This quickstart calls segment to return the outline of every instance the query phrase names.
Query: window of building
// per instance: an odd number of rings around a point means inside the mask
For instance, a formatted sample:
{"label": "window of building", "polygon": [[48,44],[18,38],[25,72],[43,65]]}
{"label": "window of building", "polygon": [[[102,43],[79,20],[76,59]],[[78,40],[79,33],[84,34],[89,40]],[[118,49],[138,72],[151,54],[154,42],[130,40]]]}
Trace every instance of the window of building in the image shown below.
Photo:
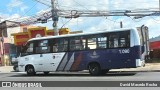
{"label": "window of building", "polygon": [[27,27],[24,27],[23,30],[23,32],[27,32]]}

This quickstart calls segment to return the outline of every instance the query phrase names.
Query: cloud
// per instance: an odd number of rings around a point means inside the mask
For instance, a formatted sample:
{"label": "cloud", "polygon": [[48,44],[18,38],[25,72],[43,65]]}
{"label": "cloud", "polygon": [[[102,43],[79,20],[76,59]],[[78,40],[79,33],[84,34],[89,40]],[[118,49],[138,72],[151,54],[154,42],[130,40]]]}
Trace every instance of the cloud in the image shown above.
{"label": "cloud", "polygon": [[11,13],[14,8],[19,9],[20,9],[21,12],[23,12],[29,7],[27,6],[26,6],[24,2],[21,1],[23,0],[11,0],[10,3],[9,2],[7,6],[9,11],[10,11]]}
{"label": "cloud", "polygon": [[6,20],[14,21],[18,21],[21,16],[18,14],[14,14],[6,18]]}
{"label": "cloud", "polygon": [[18,13],[10,15],[8,14],[4,14],[0,13],[0,22],[2,22],[6,20],[18,22],[19,21],[21,17]]}
{"label": "cloud", "polygon": [[4,14],[0,13],[0,22],[3,22],[6,18],[6,17],[10,16],[8,14]]}
{"label": "cloud", "polygon": [[24,4],[23,3],[21,0],[11,0],[11,2],[6,6],[10,7],[15,8],[13,7],[18,7]]}
{"label": "cloud", "polygon": [[59,3],[59,8],[62,9],[66,10],[67,9],[73,9],[71,10],[75,9],[78,10],[76,9],[81,10],[107,10],[108,8],[107,4],[108,6],[108,0],[100,0],[102,1],[94,0],[60,0],[58,1]]}
{"label": "cloud", "polygon": [[159,6],[158,2],[160,1],[156,0],[126,0],[128,1],[124,0],[100,0],[102,1],[94,0],[58,0],[59,4],[58,2],[59,8],[66,10],[64,9],[74,9],[78,10],[76,9],[83,10],[115,10],[130,9],[143,9],[158,8]]}
{"label": "cloud", "polygon": [[20,9],[20,11],[25,12],[26,9],[28,9],[28,6],[22,6]]}
{"label": "cloud", "polygon": [[110,0],[109,4],[110,6],[110,10],[117,9],[121,9],[119,10],[124,9],[144,9],[157,8],[158,6],[158,2],[160,1],[156,0],[126,0],[128,1],[124,0]]}

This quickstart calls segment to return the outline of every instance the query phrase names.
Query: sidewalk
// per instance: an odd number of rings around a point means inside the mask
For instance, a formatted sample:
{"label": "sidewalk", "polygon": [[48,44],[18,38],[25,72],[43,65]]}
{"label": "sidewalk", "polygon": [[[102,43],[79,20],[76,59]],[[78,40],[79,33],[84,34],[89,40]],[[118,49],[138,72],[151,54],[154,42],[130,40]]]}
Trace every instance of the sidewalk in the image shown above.
{"label": "sidewalk", "polygon": [[[112,69],[109,71],[121,71],[119,72],[127,71],[140,72],[160,72],[160,63],[147,63],[145,67],[132,68],[120,69]],[[15,71],[13,70],[13,66],[0,66],[0,73],[7,73]]]}
{"label": "sidewalk", "polygon": [[133,71],[138,72],[160,72],[160,63],[147,63],[146,62],[145,67],[131,68],[117,69],[113,69],[109,71],[123,71],[121,72],[126,71],[131,71],[135,72]]}
{"label": "sidewalk", "polygon": [[13,68],[13,66],[0,66],[0,73],[8,73],[14,71]]}

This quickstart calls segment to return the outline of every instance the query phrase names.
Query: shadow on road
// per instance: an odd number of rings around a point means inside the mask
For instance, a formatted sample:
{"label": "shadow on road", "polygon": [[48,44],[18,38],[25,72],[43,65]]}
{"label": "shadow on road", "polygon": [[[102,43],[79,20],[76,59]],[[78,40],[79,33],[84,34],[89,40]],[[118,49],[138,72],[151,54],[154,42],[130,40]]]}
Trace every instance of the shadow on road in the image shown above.
{"label": "shadow on road", "polygon": [[33,76],[29,76],[25,73],[21,74],[23,73],[16,74],[9,77],[56,77],[54,76],[59,77],[105,77],[120,76],[132,76],[136,74],[136,72],[110,72],[104,75],[94,76],[92,76],[88,73],[83,73],[85,72],[80,73],[68,72],[69,73],[63,72],[65,73],[61,73],[57,72],[59,73],[55,72],[57,73],[50,73],[47,75],[46,75],[42,73],[37,73],[37,74]]}

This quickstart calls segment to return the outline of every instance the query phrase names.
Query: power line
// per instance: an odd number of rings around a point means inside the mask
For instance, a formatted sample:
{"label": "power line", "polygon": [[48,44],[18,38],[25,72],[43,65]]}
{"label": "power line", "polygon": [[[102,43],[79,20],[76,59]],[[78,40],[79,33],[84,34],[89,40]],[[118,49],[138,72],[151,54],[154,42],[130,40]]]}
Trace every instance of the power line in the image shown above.
{"label": "power line", "polygon": [[136,22],[140,22],[142,20],[139,20],[143,18],[141,18],[137,20],[131,17],[129,17],[132,21]]}
{"label": "power line", "polygon": [[37,1],[33,6],[22,15],[22,18],[24,16],[34,8],[38,3]]}
{"label": "power line", "polygon": [[68,23],[73,19],[71,17],[68,21],[61,26],[61,29]]}
{"label": "power line", "polygon": [[26,11],[23,15],[18,18],[14,18],[8,19],[6,20],[12,21],[14,21],[12,20],[16,21],[23,17],[24,16],[34,8],[38,3],[37,1],[30,9]]}
{"label": "power line", "polygon": [[[94,17],[109,16],[144,16],[142,17],[147,16],[149,16],[157,11],[154,10],[153,11],[151,10],[114,10],[108,11],[104,10],[106,11],[101,10],[100,12],[100,10],[96,10],[92,11],[85,7],[85,6],[74,0],[73,0],[76,4],[86,9],[87,10],[57,10],[59,17],[68,17],[72,18],[85,17]],[[38,15],[31,16],[26,19],[24,19],[20,20],[23,25],[23,23],[28,24],[37,23],[37,19],[41,18],[42,19],[48,19],[52,17],[52,15],[51,11],[47,11],[43,13]],[[31,9],[26,12],[27,13],[35,7],[35,4]],[[39,2],[41,1],[37,0],[35,1],[39,1]],[[57,5],[59,5],[58,3],[57,1]],[[69,22],[68,20],[67,24]],[[65,25],[64,23],[63,27]]]}

